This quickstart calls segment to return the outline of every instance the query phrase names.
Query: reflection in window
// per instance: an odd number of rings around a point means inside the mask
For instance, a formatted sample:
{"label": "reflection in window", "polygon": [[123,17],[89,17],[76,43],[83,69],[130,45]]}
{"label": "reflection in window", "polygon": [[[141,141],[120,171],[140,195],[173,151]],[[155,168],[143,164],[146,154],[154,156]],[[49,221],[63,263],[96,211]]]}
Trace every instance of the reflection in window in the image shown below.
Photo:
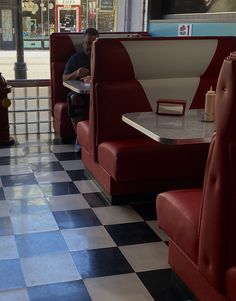
{"label": "reflection in window", "polygon": [[9,9],[3,9],[2,11],[1,9],[2,26],[2,38],[3,42],[9,42],[13,41],[13,37],[12,22],[12,11]]}

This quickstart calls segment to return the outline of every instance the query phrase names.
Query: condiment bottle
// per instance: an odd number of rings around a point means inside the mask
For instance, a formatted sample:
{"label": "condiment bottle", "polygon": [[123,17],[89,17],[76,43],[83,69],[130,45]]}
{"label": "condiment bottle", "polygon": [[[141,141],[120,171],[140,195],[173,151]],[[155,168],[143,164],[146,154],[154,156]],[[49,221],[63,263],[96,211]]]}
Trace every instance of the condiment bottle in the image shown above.
{"label": "condiment bottle", "polygon": [[212,88],[211,86],[209,92],[208,90],[205,96],[205,104],[204,117],[204,121],[212,122],[214,121],[215,113],[215,98],[216,94],[215,91],[212,90]]}

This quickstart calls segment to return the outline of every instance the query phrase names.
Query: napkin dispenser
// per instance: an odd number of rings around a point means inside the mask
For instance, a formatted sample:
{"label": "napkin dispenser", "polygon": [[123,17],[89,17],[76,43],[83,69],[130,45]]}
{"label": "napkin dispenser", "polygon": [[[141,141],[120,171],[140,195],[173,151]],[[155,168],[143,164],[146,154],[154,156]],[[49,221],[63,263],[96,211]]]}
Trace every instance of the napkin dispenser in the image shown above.
{"label": "napkin dispenser", "polygon": [[175,116],[183,116],[185,112],[186,105],[186,101],[184,100],[163,99],[162,99],[158,99],[157,101],[156,114],[160,115]]}

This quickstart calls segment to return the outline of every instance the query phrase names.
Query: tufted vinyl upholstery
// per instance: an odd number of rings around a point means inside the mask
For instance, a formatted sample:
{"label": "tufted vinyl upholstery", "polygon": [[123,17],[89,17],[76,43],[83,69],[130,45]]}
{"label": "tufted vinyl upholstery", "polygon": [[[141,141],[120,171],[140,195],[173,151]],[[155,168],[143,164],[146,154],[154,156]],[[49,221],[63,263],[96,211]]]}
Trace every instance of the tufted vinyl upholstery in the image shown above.
{"label": "tufted vinyl upholstery", "polygon": [[[225,300],[236,301],[236,240],[234,239],[236,226],[236,192],[235,188],[236,178],[236,54],[231,54],[223,63],[218,80],[216,93],[215,116],[216,114],[215,125],[216,131],[212,138],[208,155],[203,190],[194,192],[187,190],[179,192],[173,191],[160,194],[157,198],[157,212],[159,224],[171,238],[169,256],[169,263],[190,288],[200,301],[215,300]],[[175,225],[171,217],[178,217],[178,223]]]}

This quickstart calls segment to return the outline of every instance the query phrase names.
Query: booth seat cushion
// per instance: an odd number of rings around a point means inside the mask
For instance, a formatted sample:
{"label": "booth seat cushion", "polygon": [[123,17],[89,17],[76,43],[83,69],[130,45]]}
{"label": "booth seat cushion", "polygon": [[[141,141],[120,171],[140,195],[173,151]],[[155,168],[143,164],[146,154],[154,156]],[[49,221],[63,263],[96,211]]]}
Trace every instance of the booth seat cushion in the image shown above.
{"label": "booth seat cushion", "polygon": [[67,88],[63,86],[62,77],[64,70],[66,61],[61,61],[63,62],[52,62],[51,65],[51,84],[52,102],[51,101],[52,109],[52,114],[53,112],[53,108],[56,103],[61,102],[65,102],[66,104],[67,95],[69,94],[70,90]]}
{"label": "booth seat cushion", "polygon": [[[165,179],[178,178],[185,177],[183,178],[191,177],[194,173],[198,176],[203,172],[208,150],[208,144],[190,145],[169,145],[161,144],[149,138],[145,137],[143,138],[137,138],[108,141],[101,143],[98,148],[98,163],[117,181]],[[198,160],[192,160],[197,156]]]}
{"label": "booth seat cushion", "polygon": [[231,267],[233,268],[228,269],[226,273],[226,287],[227,295],[231,301],[236,301],[236,267]]}
{"label": "booth seat cushion", "polygon": [[68,112],[67,103],[65,102],[57,102],[54,107],[54,117],[59,120],[61,120],[62,123],[67,122],[67,120],[70,121],[68,114]]}
{"label": "booth seat cushion", "polygon": [[186,190],[182,190],[167,192],[162,193],[158,195],[157,200],[157,216],[159,225],[175,243],[177,245],[197,264],[198,252],[198,246],[199,242],[198,235],[198,229],[201,200],[202,190],[200,189],[188,189]]}
{"label": "booth seat cushion", "polygon": [[70,119],[68,114],[68,110],[67,103],[63,102],[59,102],[55,104],[54,109],[54,119],[56,119],[58,123],[62,125],[65,129],[66,128],[74,133],[74,130]]}
{"label": "booth seat cushion", "polygon": [[79,142],[80,145],[85,148],[88,152],[90,151],[89,136],[89,122],[90,121],[86,120],[77,123],[77,138]]}

